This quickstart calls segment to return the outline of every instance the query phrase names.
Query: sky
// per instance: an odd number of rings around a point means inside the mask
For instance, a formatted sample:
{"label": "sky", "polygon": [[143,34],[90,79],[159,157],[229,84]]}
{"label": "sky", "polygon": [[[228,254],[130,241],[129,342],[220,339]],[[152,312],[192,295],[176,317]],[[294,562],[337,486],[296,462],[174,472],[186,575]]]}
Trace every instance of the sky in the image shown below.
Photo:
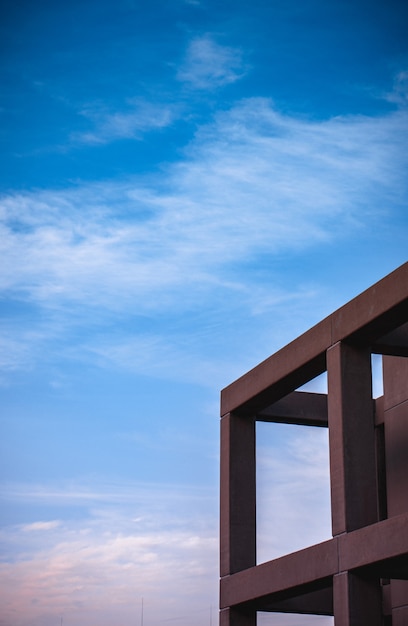
{"label": "sky", "polygon": [[[401,0],[148,0],[4,1],[0,10],[1,82],[0,107],[0,248],[0,390],[1,402],[0,626],[156,626],[214,626],[218,619],[219,394],[222,388],[407,260],[408,5]],[[258,563],[330,537],[327,433],[324,429],[260,424],[258,428]],[[332,618],[260,615],[258,625],[329,626]],[[323,377],[308,388],[324,391]],[[381,382],[377,372],[373,385],[380,394]]]}

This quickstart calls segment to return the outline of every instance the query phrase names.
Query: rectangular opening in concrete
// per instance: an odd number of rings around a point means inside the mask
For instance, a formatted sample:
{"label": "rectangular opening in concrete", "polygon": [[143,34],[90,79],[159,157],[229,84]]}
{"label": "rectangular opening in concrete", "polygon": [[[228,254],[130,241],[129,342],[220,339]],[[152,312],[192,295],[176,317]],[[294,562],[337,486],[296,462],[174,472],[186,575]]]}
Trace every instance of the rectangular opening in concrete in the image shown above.
{"label": "rectangular opening in concrete", "polygon": [[372,384],[373,398],[377,398],[383,395],[383,382],[382,359],[382,355],[378,354],[371,354],[372,378]]}
{"label": "rectangular opening in concrete", "polygon": [[334,626],[334,618],[330,616],[295,614],[276,613],[266,612],[257,612],[257,626]]}
{"label": "rectangular opening in concrete", "polygon": [[258,611],[257,618],[257,626],[333,626],[334,622],[334,617],[323,615],[296,615],[292,613],[265,613],[261,611]]}
{"label": "rectangular opening in concrete", "polygon": [[298,389],[298,391],[301,391],[315,393],[322,393],[327,394],[327,373],[326,371],[314,378]]}
{"label": "rectangular opening in concrete", "polygon": [[261,563],[331,538],[330,486],[329,471],[328,432],[327,428],[272,423],[256,422],[257,483],[257,564]]}

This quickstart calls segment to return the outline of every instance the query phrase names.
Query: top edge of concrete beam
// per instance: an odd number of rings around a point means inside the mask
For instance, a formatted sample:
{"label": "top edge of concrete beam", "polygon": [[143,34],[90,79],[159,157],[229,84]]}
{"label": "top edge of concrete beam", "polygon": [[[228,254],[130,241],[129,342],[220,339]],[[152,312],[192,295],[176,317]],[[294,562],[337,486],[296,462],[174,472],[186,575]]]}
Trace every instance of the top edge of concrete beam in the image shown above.
{"label": "top edge of concrete beam", "polygon": [[408,261],[357,296],[307,331],[223,389],[221,393],[221,415],[231,412],[254,415],[321,373],[326,370],[326,350],[339,341],[348,339],[369,344],[385,334],[390,332],[408,320]]}
{"label": "top edge of concrete beam", "polygon": [[393,331],[407,321],[408,307],[408,261],[344,305],[337,310],[331,315],[332,321],[332,344],[348,338],[368,342],[373,342],[378,338]]}

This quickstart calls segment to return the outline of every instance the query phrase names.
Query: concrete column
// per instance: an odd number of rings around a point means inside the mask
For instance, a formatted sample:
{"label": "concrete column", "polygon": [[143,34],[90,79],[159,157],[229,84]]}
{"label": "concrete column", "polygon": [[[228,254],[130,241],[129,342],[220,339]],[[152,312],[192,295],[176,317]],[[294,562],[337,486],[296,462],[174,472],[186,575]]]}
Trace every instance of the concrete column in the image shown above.
{"label": "concrete column", "polygon": [[349,572],[344,572],[334,576],[333,581],[333,597],[334,619],[335,626],[381,626],[382,620],[382,600],[381,589],[378,581],[369,581],[361,578]]}
{"label": "concrete column", "polygon": [[328,414],[330,457],[332,516],[332,531],[334,536],[357,529],[376,522],[378,518],[377,507],[377,489],[375,452],[374,407],[372,396],[371,365],[371,355],[368,349],[353,346],[339,342],[327,350],[328,390]]}
{"label": "concrete column", "polygon": [[230,413],[221,418],[221,472],[220,495],[220,575],[225,576],[256,565],[256,469],[255,446],[255,419],[241,416]]}
{"label": "concrete column", "polygon": [[219,626],[256,626],[256,611],[242,612],[232,608],[228,608],[220,611],[220,617]]}
{"label": "concrete column", "polygon": [[[220,577],[226,576],[256,565],[256,461],[255,438],[255,419],[239,416],[231,413],[221,417],[221,461],[220,502]],[[256,626],[256,611],[243,612],[233,608],[225,608],[220,613],[220,626]]]}
{"label": "concrete column", "polygon": [[[383,356],[383,363],[385,452],[387,503],[388,517],[392,517],[408,511],[408,362],[408,357]],[[391,594],[392,620],[393,626],[408,626],[408,580],[391,580]]]}
{"label": "concrete column", "polygon": [[387,502],[388,518],[408,511],[408,483],[407,479],[408,473],[408,358],[383,356],[384,405],[385,454],[386,466]]}

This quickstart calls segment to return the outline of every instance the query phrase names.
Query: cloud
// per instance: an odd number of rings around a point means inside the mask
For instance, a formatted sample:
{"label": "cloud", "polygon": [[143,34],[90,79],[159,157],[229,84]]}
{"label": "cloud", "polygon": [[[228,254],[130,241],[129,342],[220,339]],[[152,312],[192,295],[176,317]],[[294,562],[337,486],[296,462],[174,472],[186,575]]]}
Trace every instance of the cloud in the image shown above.
{"label": "cloud", "polygon": [[[167,507],[167,514],[170,507],[174,507],[174,511],[185,510],[186,503],[197,502],[204,502],[208,509],[208,500],[212,498],[212,493],[207,488],[195,486],[193,490],[190,486],[183,484],[172,485],[149,483],[135,483],[123,481],[119,484],[115,482],[101,482],[95,483],[85,479],[79,483],[55,484],[21,484],[15,483],[2,485],[2,498],[10,502],[17,502],[28,501],[43,506],[73,507],[77,506],[81,507],[86,503],[90,506],[109,505],[140,506],[146,510],[153,511],[162,510],[162,507]],[[197,511],[197,506],[193,509]]]}
{"label": "cloud", "polygon": [[60,526],[61,522],[58,520],[47,521],[47,522],[43,521],[35,522],[28,524],[22,526],[23,532],[41,531],[47,531],[52,530]]}
{"label": "cloud", "polygon": [[[44,619],[63,615],[73,624],[84,623],[88,619],[92,622],[115,624],[119,616],[125,621],[124,616],[134,615],[143,596],[145,604],[145,618],[154,623],[182,613],[199,625],[207,622],[197,613],[199,609],[204,610],[216,601],[217,559],[217,542],[215,537],[198,535],[192,531],[139,533],[136,527],[131,534],[119,534],[107,529],[103,533],[89,532],[85,528],[80,531],[65,529],[65,536],[61,535],[59,541],[27,558],[10,565],[1,564],[0,568],[3,624],[29,624],[36,618],[38,624],[47,623]],[[13,616],[18,613],[20,621],[15,623]],[[166,602],[158,602],[159,598],[166,598]]]}
{"label": "cloud", "polygon": [[194,38],[189,44],[185,59],[178,71],[177,76],[178,80],[191,86],[192,88],[202,90],[212,90],[235,82],[243,77],[247,71],[248,67],[244,64],[242,52],[239,49],[220,45],[211,36],[207,34]]}
{"label": "cloud", "polygon": [[[94,482],[82,480],[78,484],[10,485],[3,490],[8,502],[35,504],[35,510],[52,510],[58,514],[58,519],[2,528],[0,540],[6,546],[0,568],[0,599],[3,609],[1,624],[48,626],[61,616],[70,624],[99,623],[108,626],[128,621],[140,612],[140,603],[143,596],[146,622],[156,623],[177,618],[179,623],[208,624],[210,606],[217,607],[218,551],[218,514],[217,497],[212,489],[167,484]],[[324,429],[286,427],[282,425],[262,424],[258,436],[258,492],[260,561],[325,539],[329,527],[327,433]],[[259,616],[262,624],[298,625],[294,616]],[[310,624],[331,624],[330,620],[310,620]],[[64,516],[64,507],[69,507],[70,517]]]}
{"label": "cloud", "polygon": [[[183,326],[183,340],[176,327],[167,329],[165,338],[154,329],[149,331],[117,332],[102,340],[104,324],[118,318],[189,314],[206,310],[213,324],[212,335],[219,329],[226,303],[255,316],[282,307],[289,301],[314,302],[317,296],[302,286],[297,293],[279,288],[252,269],[261,260],[271,268],[279,255],[346,240],[391,228],[391,219],[405,210],[408,114],[402,110],[378,117],[349,116],[317,121],[297,118],[280,113],[268,99],[248,99],[217,115],[213,122],[201,128],[180,161],[164,167],[160,175],[84,185],[60,191],[46,190],[4,195],[0,200],[1,290],[9,300],[48,314],[46,321],[41,314],[23,335],[10,322],[4,339],[8,348],[4,369],[22,367],[33,349],[39,350],[46,335],[60,343],[72,329],[92,321],[93,329],[102,329],[82,347],[82,353],[101,361],[123,362],[137,370],[141,352],[151,372],[174,371],[177,362],[181,373],[194,372],[193,362],[201,354],[203,371],[192,378],[201,378],[204,370],[213,379],[213,355],[201,352],[208,329],[195,327],[188,340]],[[167,354],[169,359],[158,368],[157,364]]]}
{"label": "cloud", "polygon": [[408,102],[408,70],[402,70],[395,75],[393,83],[393,88],[391,92],[385,95],[385,99],[403,108],[407,108]]}
{"label": "cloud", "polygon": [[127,111],[111,113],[96,105],[82,109],[81,114],[93,123],[93,129],[86,132],[76,132],[71,135],[71,141],[75,143],[98,144],[103,144],[122,139],[132,139],[141,140],[146,133],[163,129],[171,125],[180,114],[179,107],[148,102],[140,97],[127,100]]}
{"label": "cloud", "polygon": [[187,150],[185,158],[151,180],[131,179],[124,183],[108,182],[59,191],[38,191],[2,196],[0,203],[2,259],[1,287],[43,303],[68,299],[117,308],[137,297],[142,307],[148,307],[156,302],[158,289],[166,300],[166,290],[222,287],[232,291],[244,288],[234,272],[227,272],[231,264],[243,264],[260,253],[294,250],[338,237],[340,226],[346,233],[367,228],[367,222],[387,216],[387,207],[401,202],[406,189],[405,174],[406,161],[405,140],[408,127],[408,115],[400,112],[381,118],[349,117],[316,122],[292,118],[278,113],[267,99],[247,100],[218,116],[214,123],[204,127]]}
{"label": "cloud", "polygon": [[[168,337],[157,334],[153,335],[148,333],[106,337],[99,336],[84,343],[81,348],[82,359],[106,367],[111,367],[153,377],[158,379],[197,384],[214,388],[214,381],[221,381],[225,376],[226,361],[220,358],[217,362],[211,354],[206,355],[199,343],[205,344],[205,339],[200,332],[190,334],[185,328],[185,334],[178,333],[171,336],[171,330]],[[230,376],[232,372],[237,376],[241,373],[241,364],[233,363],[232,359],[227,368]]]}
{"label": "cloud", "polygon": [[[78,484],[10,485],[4,490],[4,498],[17,504],[32,502],[37,512],[42,509],[57,513],[58,518],[48,522],[40,521],[2,528],[0,540],[6,547],[0,567],[0,601],[3,608],[1,624],[49,626],[63,615],[65,622],[79,626],[85,623],[99,623],[110,626],[129,621],[139,614],[143,596],[146,622],[156,623],[177,618],[178,623],[208,625],[210,606],[214,607],[214,621],[218,602],[218,515],[217,496],[213,489],[168,484],[93,482],[82,480]],[[285,438],[284,426],[267,424],[266,428],[278,427],[269,439],[265,433],[258,433],[259,475],[258,494],[260,509],[260,549],[269,558],[283,552],[324,539],[327,498],[321,501],[322,492],[327,490],[327,433],[322,429],[297,429],[298,436]],[[265,616],[260,623],[295,625],[294,616]],[[69,507],[70,516],[63,515],[65,507]],[[314,620],[313,625],[331,623]],[[302,524],[299,538],[299,519]],[[319,515],[319,525],[314,524]]]}
{"label": "cloud", "polygon": [[[62,523],[36,522],[22,526],[11,526],[1,531],[0,540],[14,549],[10,558],[4,557],[0,565],[2,624],[20,626],[33,623],[44,625],[62,615],[70,624],[97,623],[115,625],[119,618],[125,623],[140,610],[140,599],[144,597],[146,621],[153,623],[179,616],[198,624],[206,624],[209,606],[217,604],[218,545],[215,495],[208,490],[190,489],[176,485],[114,485],[101,485],[89,484],[88,488],[51,485],[33,487],[29,485],[8,489],[8,497],[26,503],[26,496],[36,503],[36,508],[45,507],[77,506],[80,513]],[[84,501],[88,506],[88,513],[84,518]]]}
{"label": "cloud", "polygon": [[[26,367],[30,361],[31,354],[34,347],[40,339],[39,333],[22,332],[19,338],[15,337],[13,326],[0,331],[0,371],[7,372],[11,372]],[[3,381],[0,377],[0,385]],[[41,339],[45,339],[44,335]]]}

